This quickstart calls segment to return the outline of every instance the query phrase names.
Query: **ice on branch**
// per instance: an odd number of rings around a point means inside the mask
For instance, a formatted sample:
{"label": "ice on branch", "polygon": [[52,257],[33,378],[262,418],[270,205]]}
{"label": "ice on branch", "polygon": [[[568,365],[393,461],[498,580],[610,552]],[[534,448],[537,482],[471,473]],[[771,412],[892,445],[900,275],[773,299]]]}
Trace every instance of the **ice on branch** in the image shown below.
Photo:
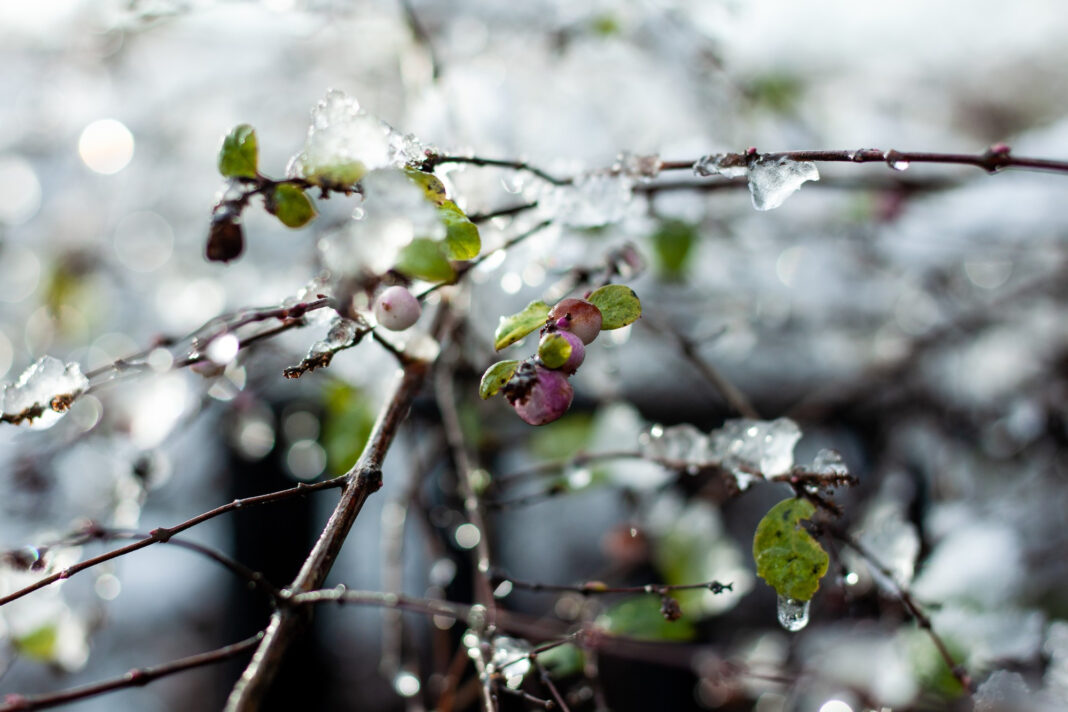
{"label": "ice on branch", "polygon": [[493,643],[493,652],[491,664],[492,672],[496,672],[503,676],[506,686],[514,690],[519,688],[524,678],[530,670],[531,666],[529,655],[532,650],[531,644],[524,640],[501,635],[494,638]]}
{"label": "ice on branch", "polygon": [[710,464],[709,440],[707,436],[691,424],[682,424],[674,426],[664,427],[657,424],[639,438],[639,447],[644,456],[656,459],[681,461],[692,467],[698,467]]}
{"label": "ice on branch", "polygon": [[709,434],[709,443],[712,456],[733,472],[740,489],[745,490],[756,477],[757,472],[765,477],[786,474],[794,465],[793,448],[802,435],[796,422],[786,418],[780,418],[773,421],[762,421],[747,419],[728,420],[720,429]]}
{"label": "ice on branch", "polygon": [[20,424],[24,423],[35,429],[44,429],[53,426],[69,408],[74,399],[90,386],[77,363],[64,364],[61,360],[45,355],[21,373],[16,383],[0,385],[0,410],[5,421]]}
{"label": "ice on branch", "polygon": [[624,218],[632,204],[634,177],[621,173],[591,173],[578,176],[570,184],[547,187],[545,193],[536,196],[540,207],[546,214],[554,216],[560,223],[579,228],[594,228],[617,222]]}
{"label": "ice on branch", "polygon": [[764,211],[777,208],[806,181],[819,181],[819,173],[815,162],[797,161],[785,157],[755,156],[745,156],[741,154],[713,154],[702,157],[693,166],[694,174],[701,177],[718,175],[728,178],[747,177],[753,205],[758,210]]}
{"label": "ice on branch", "polygon": [[662,166],[662,160],[658,154],[640,155],[623,152],[617,158],[614,170],[625,175],[642,182],[648,182],[659,176]]}
{"label": "ice on branch", "polygon": [[370,171],[386,167],[401,167],[405,164],[422,158],[422,147],[413,136],[401,134],[379,118],[362,109],[357,100],[338,90],[330,90],[312,111],[312,122],[302,151],[291,159],[286,172],[292,177],[301,177],[324,186],[351,187]]}

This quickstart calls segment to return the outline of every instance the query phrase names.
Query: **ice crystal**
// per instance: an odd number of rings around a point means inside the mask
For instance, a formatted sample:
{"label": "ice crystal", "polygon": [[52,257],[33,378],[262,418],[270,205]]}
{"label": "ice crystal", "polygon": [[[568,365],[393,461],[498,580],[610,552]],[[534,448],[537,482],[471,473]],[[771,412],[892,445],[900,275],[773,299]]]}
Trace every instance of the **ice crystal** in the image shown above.
{"label": "ice crystal", "polygon": [[819,181],[819,174],[815,163],[795,161],[784,157],[776,158],[760,157],[750,162],[747,173],[752,201],[755,208],[762,211],[777,208],[806,181]]}
{"label": "ice crystal", "polygon": [[[7,417],[26,424],[35,429],[44,429],[53,426],[69,407],[73,399],[88,388],[89,383],[77,363],[65,363],[51,356],[44,356],[23,371],[15,383],[0,386],[0,410]],[[32,412],[39,408],[40,414]]]}
{"label": "ice crystal", "polygon": [[793,448],[801,436],[801,431],[795,422],[785,417],[772,421],[761,421],[746,419],[729,420],[719,429],[708,435],[712,456],[732,471],[737,479],[739,488],[745,490],[754,478],[754,471],[766,476],[782,475],[794,467]]}

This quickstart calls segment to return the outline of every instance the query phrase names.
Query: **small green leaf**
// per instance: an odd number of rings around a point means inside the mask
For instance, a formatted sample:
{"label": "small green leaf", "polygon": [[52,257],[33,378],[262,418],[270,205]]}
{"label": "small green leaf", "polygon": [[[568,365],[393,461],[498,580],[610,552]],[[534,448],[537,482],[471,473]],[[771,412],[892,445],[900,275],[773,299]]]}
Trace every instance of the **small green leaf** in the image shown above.
{"label": "small green leaf", "polygon": [[454,260],[468,260],[478,256],[481,249],[481,240],[479,231],[476,225],[470,221],[464,212],[452,200],[447,200],[438,207],[439,216],[446,228],[445,243],[449,257]]}
{"label": "small green leaf", "polygon": [[258,144],[255,130],[250,125],[242,124],[233,128],[223,141],[218,158],[218,170],[224,177],[241,177],[256,178],[258,169]]}
{"label": "small green leaf", "polygon": [[327,189],[346,190],[352,187],[364,177],[368,172],[366,165],[360,160],[350,160],[341,162],[318,165],[305,165],[302,171],[304,177],[312,183]]}
{"label": "small green leaf", "polygon": [[697,633],[691,621],[684,617],[675,621],[667,621],[660,611],[660,598],[653,595],[641,595],[623,601],[608,609],[596,619],[595,625],[612,634],[646,640],[671,641],[683,641],[692,639]]}
{"label": "small green leaf", "polygon": [[497,393],[511,378],[520,364],[519,360],[507,360],[498,362],[492,365],[487,369],[482,377],[479,388],[479,394],[482,399],[487,399]]}
{"label": "small green leaf", "polygon": [[657,262],[661,272],[667,277],[674,279],[681,277],[685,270],[687,262],[693,247],[697,240],[697,231],[694,225],[678,220],[665,220],[651,237]]}
{"label": "small green leaf", "polygon": [[554,678],[562,678],[582,672],[585,662],[584,652],[572,643],[566,643],[537,654],[537,659]]}
{"label": "small green leaf", "polygon": [[284,225],[291,228],[300,228],[316,217],[317,212],[312,202],[303,190],[289,183],[282,183],[275,186],[268,200],[268,211],[277,216]]}
{"label": "small green leaf", "polygon": [[572,347],[569,341],[558,333],[552,333],[545,336],[539,344],[538,355],[543,364],[550,369],[556,369],[561,367],[567,362],[571,355]]}
{"label": "small green leaf", "polygon": [[326,451],[329,471],[338,474],[346,472],[355,462],[361,453],[370,435],[375,419],[375,413],[368,398],[359,390],[337,381],[327,386],[323,395],[323,414],[320,441]]}
{"label": "small green leaf", "polygon": [[628,325],[638,319],[641,315],[641,304],[635,292],[625,285],[612,284],[601,287],[595,291],[586,299],[599,308],[602,313],[602,330],[608,330],[617,329]]}
{"label": "small green leaf", "polygon": [[540,328],[545,324],[550,308],[546,303],[539,300],[530,303],[521,312],[508,316],[502,316],[495,332],[495,349],[498,351],[520,340],[530,333]]}
{"label": "small green leaf", "polygon": [[414,168],[409,167],[404,169],[406,174],[412,182],[423,190],[427,199],[439,206],[443,206],[447,202],[447,194],[444,184],[435,176],[431,173],[424,172]]}
{"label": "small green leaf", "polygon": [[22,655],[40,661],[49,661],[54,659],[57,636],[57,631],[55,625],[47,624],[30,633],[14,640],[14,645]]}
{"label": "small green leaf", "polygon": [[809,601],[818,589],[820,579],[826,574],[830,559],[823,548],[801,525],[801,521],[811,518],[815,511],[815,506],[807,499],[791,498],[782,501],[773,507],[760,522],[755,533],[753,545],[753,555],[757,565],[757,573],[782,596],[802,601]]}
{"label": "small green leaf", "polygon": [[455,278],[455,272],[446,255],[443,244],[427,238],[417,238],[401,250],[395,266],[396,270],[412,278],[419,279],[430,282],[452,282]]}

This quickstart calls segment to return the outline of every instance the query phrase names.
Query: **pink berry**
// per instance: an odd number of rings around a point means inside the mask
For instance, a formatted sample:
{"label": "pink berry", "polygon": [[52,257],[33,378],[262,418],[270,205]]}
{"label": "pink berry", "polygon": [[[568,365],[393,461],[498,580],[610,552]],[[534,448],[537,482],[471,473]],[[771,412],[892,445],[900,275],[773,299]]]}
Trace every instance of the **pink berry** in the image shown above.
{"label": "pink berry", "polygon": [[559,330],[573,333],[581,339],[584,344],[590,344],[597,336],[602,326],[602,315],[597,306],[583,299],[569,298],[560,301],[549,311],[549,319]]}
{"label": "pink berry", "polygon": [[540,366],[535,366],[535,380],[514,400],[509,396],[515,411],[521,419],[532,425],[543,425],[559,419],[568,409],[573,397],[573,389],[562,371],[546,369]]}
{"label": "pink berry", "polygon": [[421,314],[421,306],[416,298],[409,290],[402,286],[392,286],[383,291],[376,300],[374,306],[374,314],[378,323],[387,329],[395,331],[402,331],[414,325]]}

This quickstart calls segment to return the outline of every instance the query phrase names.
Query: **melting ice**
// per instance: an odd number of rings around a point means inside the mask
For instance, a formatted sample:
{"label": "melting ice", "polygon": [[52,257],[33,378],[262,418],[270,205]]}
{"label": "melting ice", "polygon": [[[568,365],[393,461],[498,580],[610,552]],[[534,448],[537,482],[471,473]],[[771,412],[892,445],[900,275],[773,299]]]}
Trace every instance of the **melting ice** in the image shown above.
{"label": "melting ice", "polygon": [[708,435],[712,456],[734,472],[740,489],[746,489],[755,477],[745,469],[756,470],[766,476],[783,475],[794,466],[793,448],[802,435],[796,422],[786,418],[780,418],[773,421],[762,421],[747,419],[727,420],[722,428]]}
{"label": "melting ice", "polygon": [[802,630],[808,625],[810,601],[803,601],[784,596],[778,595],[777,612],[778,620],[782,627],[788,631],[795,632]]}
{"label": "melting ice", "polygon": [[819,181],[819,174],[815,163],[794,161],[786,158],[773,159],[760,157],[750,163],[748,170],[749,187],[754,207],[758,210],[770,210],[778,207],[806,181]]}
{"label": "melting ice", "polygon": [[0,386],[0,411],[10,416],[19,414],[38,404],[44,407],[43,413],[38,417],[25,422],[32,428],[37,429],[49,428],[57,422],[64,412],[53,410],[50,403],[58,396],[76,396],[90,387],[88,380],[83,374],[78,364],[74,363],[64,364],[61,360],[45,355],[21,373],[16,383]]}

